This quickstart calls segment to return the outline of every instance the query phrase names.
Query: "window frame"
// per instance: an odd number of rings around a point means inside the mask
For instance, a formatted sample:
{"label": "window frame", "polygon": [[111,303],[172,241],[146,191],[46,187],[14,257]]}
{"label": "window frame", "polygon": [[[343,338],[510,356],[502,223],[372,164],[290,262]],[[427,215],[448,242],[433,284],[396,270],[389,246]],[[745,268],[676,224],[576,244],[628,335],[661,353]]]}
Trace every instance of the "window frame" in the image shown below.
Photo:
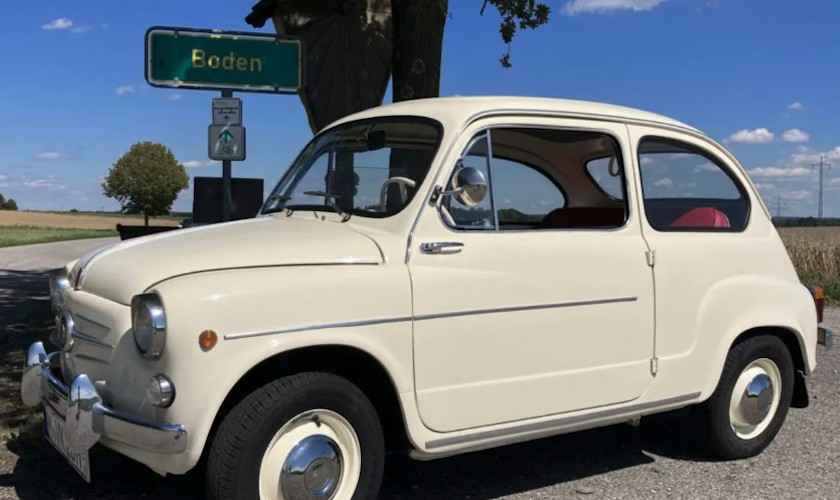
{"label": "window frame", "polygon": [[[650,134],[640,137],[636,144],[636,160],[638,165],[639,183],[641,194],[640,204],[645,213],[645,217],[648,227],[657,232],[664,233],[714,233],[723,234],[730,233],[734,234],[746,232],[751,223],[752,209],[752,201],[743,183],[734,172],[732,168],[717,155],[713,153],[708,149],[681,139]],[[744,224],[740,229],[731,227],[726,228],[704,227],[657,227],[651,222],[646,203],[644,176],[641,161],[641,146],[645,142],[660,142],[681,148],[704,158],[720,169],[733,183],[741,198],[747,204],[744,213]],[[689,201],[693,198],[683,198]]]}
{"label": "window frame", "polygon": [[[454,226],[448,223],[442,212],[442,196],[434,203],[438,218],[445,228],[454,233],[475,232],[486,232],[515,234],[541,232],[616,232],[628,229],[633,212],[632,204],[629,198],[631,192],[628,188],[627,173],[622,139],[613,130],[597,128],[574,127],[540,124],[508,124],[500,123],[477,128],[465,146],[459,153],[454,163],[456,165],[482,134],[486,134],[488,141],[489,174],[488,187],[491,197],[495,197],[495,190],[492,178],[492,131],[496,129],[539,129],[558,132],[573,132],[599,134],[610,139],[614,146],[622,173],[622,188],[624,200],[614,199],[608,195],[608,199],[622,203],[625,215],[621,226],[609,227],[583,227],[523,229],[507,231],[500,231],[498,220],[494,213],[495,223],[495,229],[487,228],[469,228]],[[444,179],[442,190],[449,186],[456,171],[453,165]],[[565,190],[558,186],[563,194],[565,203],[564,208],[568,206],[568,197]],[[547,174],[543,173],[556,185],[557,183]],[[495,211],[495,198],[491,198],[493,202]]]}

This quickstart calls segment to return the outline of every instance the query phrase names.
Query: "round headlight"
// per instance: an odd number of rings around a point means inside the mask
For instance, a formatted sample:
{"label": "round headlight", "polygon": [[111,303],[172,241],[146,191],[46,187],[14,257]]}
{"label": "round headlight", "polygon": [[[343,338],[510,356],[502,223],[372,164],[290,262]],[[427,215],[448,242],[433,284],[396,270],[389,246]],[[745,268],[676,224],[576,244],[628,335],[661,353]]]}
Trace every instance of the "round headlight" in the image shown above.
{"label": "round headlight", "polygon": [[135,342],[142,356],[146,358],[156,358],[160,356],[164,347],[166,330],[164,309],[159,297],[154,293],[147,293],[134,296],[131,303],[132,315],[132,325]]}
{"label": "round headlight", "polygon": [[147,401],[156,406],[163,407],[167,407],[171,405],[174,400],[175,394],[175,388],[171,381],[164,375],[159,374],[152,377],[146,391],[146,397]]}
{"label": "round headlight", "polygon": [[49,277],[50,294],[51,306],[54,313],[58,314],[60,311],[63,304],[63,291],[69,287],[69,281],[65,269],[62,268],[51,271]]}

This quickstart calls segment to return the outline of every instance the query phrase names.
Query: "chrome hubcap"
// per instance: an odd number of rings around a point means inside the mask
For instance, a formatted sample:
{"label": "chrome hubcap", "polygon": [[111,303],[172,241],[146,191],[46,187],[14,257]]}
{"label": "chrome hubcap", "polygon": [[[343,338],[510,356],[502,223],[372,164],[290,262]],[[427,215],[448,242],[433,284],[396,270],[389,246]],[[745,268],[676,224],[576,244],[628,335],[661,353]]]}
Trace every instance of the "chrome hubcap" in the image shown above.
{"label": "chrome hubcap", "polygon": [[754,377],[749,383],[741,399],[740,409],[745,421],[751,425],[758,425],[766,418],[771,408],[773,396],[773,388],[771,378],[762,372]]}
{"label": "chrome hubcap", "polygon": [[325,436],[309,436],[295,446],[283,465],[280,482],[280,488],[284,498],[291,500],[305,500],[317,498],[330,498],[335,491],[339,483],[341,475],[342,459],[340,450],[333,440]]}
{"label": "chrome hubcap", "polygon": [[779,405],[781,384],[781,376],[779,368],[771,359],[761,358],[753,362],[745,368],[738,378],[734,387],[730,402],[730,422],[733,430],[740,439],[751,439],[762,433],[769,425]]}
{"label": "chrome hubcap", "polygon": [[292,419],[277,432],[267,447],[260,467],[259,480],[260,498],[264,500],[350,500],[357,486],[361,471],[361,446],[354,430],[348,421],[340,415],[330,410],[318,409],[302,413]]}

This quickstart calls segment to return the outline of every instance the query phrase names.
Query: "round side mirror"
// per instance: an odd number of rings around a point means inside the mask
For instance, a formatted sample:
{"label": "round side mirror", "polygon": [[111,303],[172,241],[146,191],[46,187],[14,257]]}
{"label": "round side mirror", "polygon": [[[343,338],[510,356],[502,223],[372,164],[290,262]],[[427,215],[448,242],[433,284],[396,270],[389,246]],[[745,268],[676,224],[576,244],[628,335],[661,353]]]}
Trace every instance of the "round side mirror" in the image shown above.
{"label": "round side mirror", "polygon": [[484,174],[479,170],[473,167],[463,167],[457,171],[452,183],[453,187],[454,195],[457,201],[466,206],[473,206],[479,204],[485,197],[487,193],[488,187]]}

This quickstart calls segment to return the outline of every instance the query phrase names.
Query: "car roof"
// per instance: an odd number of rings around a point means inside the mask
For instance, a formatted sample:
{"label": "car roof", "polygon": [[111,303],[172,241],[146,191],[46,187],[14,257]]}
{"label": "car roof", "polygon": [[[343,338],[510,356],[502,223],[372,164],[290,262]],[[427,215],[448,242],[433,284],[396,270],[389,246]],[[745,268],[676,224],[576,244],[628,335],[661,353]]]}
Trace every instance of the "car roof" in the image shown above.
{"label": "car roof", "polygon": [[349,121],[380,116],[409,115],[428,116],[446,124],[463,123],[478,115],[509,111],[524,112],[548,112],[554,114],[598,118],[608,118],[614,120],[664,125],[700,133],[697,129],[674,119],[654,113],[633,108],[609,104],[585,101],[547,98],[509,96],[473,96],[469,97],[455,96],[411,100],[379,106],[350,115],[334,123],[335,125]]}

